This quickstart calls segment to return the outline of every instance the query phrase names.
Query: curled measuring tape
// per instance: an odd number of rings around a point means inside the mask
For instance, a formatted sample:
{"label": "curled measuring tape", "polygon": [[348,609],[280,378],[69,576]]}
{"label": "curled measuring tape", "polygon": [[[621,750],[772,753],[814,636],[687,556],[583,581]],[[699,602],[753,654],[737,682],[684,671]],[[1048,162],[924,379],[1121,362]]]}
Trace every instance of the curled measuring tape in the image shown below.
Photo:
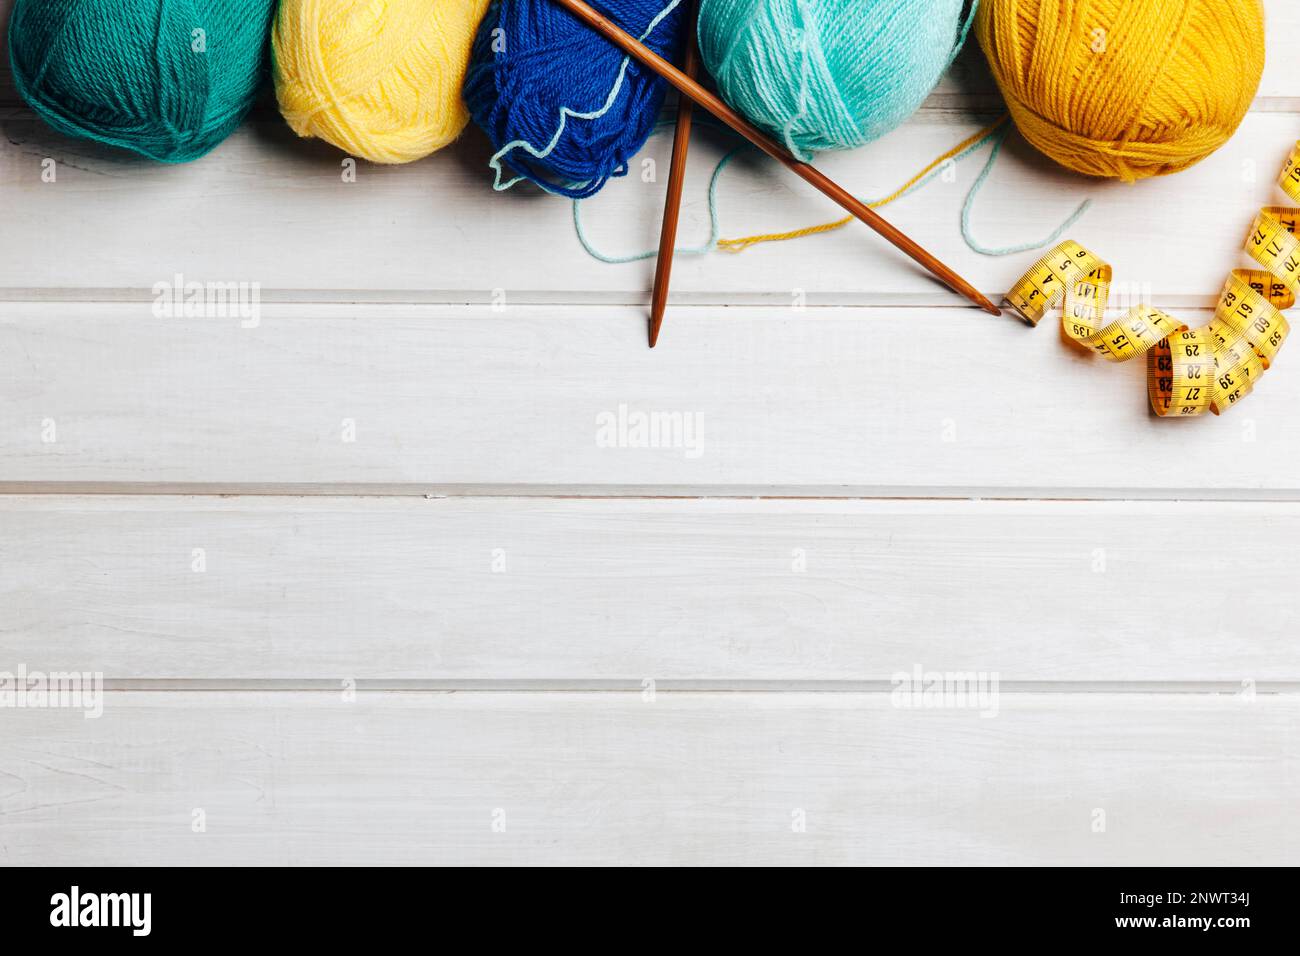
{"label": "curled measuring tape", "polygon": [[[1111,266],[1078,243],[1066,240],[1036,262],[1009,293],[1003,303],[1035,327],[1047,312],[1060,303],[1064,331],[1072,341],[1116,363],[1144,354],[1148,355],[1148,393],[1155,412],[1161,416],[1198,416],[1209,410],[1217,414],[1247,395],[1272,363],[1290,329],[1282,312],[1295,304],[1300,288],[1300,208],[1272,206],[1261,209],[1251,226],[1244,248],[1262,269],[1234,269],[1226,279],[1211,322],[1196,330],[1150,305],[1138,305],[1108,323],[1105,313],[1112,277]],[[1278,183],[1289,198],[1300,204],[1300,144],[1296,142]]]}

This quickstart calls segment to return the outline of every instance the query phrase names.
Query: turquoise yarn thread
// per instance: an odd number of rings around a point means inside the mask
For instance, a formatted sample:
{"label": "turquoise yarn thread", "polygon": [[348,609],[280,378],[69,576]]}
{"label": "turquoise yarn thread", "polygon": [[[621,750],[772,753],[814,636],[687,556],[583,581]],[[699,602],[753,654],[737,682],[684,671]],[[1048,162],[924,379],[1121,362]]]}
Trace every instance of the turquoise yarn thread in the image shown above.
{"label": "turquoise yarn thread", "polygon": [[276,0],[16,0],[9,26],[9,55],[17,89],[29,106],[48,124],[63,134],[130,150],[161,162],[176,163],[193,160],[212,150],[236,128],[252,106],[267,71],[270,30]]}
{"label": "turquoise yarn thread", "polygon": [[729,105],[782,141],[792,153],[807,161],[815,151],[853,148],[869,142],[897,127],[918,109],[960,49],[973,20],[977,3],[957,0],[702,0],[699,10],[698,34],[701,57]]}
{"label": "turquoise yarn thread", "polygon": [[[1058,227],[1041,239],[1004,247],[991,247],[983,245],[975,237],[971,221],[976,197],[992,171],[1010,130],[1008,126],[991,135],[992,145],[988,159],[969,189],[961,211],[960,223],[963,239],[971,250],[982,255],[998,257],[1016,254],[1053,245],[1084,215],[1091,205],[1091,199],[1085,199],[1076,208]],[[983,146],[982,140],[975,146]]]}
{"label": "turquoise yarn thread", "polygon": [[[694,246],[674,247],[673,252],[674,256],[696,256],[705,254],[716,248],[721,235],[721,228],[717,197],[718,186],[723,172],[735,156],[750,147],[746,144],[731,149],[718,161],[710,178],[707,194],[707,203],[710,226],[709,236],[704,242]],[[608,264],[621,264],[639,261],[658,256],[659,250],[655,248],[627,254],[607,254],[598,249],[588,236],[583,222],[581,210],[583,199],[572,199],[572,208],[575,233],[584,250],[593,258]],[[670,124],[662,123],[656,128],[656,132]]]}
{"label": "turquoise yarn thread", "polygon": [[[951,158],[953,164],[959,163],[992,141],[993,147],[990,157],[972,185],[962,211],[962,234],[972,250],[988,255],[1005,255],[1034,248],[1056,241],[1088,208],[1091,200],[1085,200],[1070,218],[1063,223],[1045,240],[1003,250],[984,248],[974,239],[969,220],[975,196],[993,166],[1007,131],[1003,129],[994,131],[975,141]],[[695,246],[674,248],[674,255],[698,256],[717,249],[721,231],[718,192],[722,173],[740,152],[756,150],[751,144],[744,143],[725,153],[716,165],[709,182],[707,200],[710,234],[705,242]],[[621,264],[644,260],[658,255],[657,247],[626,254],[609,254],[597,248],[586,232],[581,211],[583,200],[575,198],[572,202],[575,233],[584,250],[594,259],[609,264]],[[944,172],[944,166],[939,165],[898,195],[900,200],[920,190]],[[728,129],[700,116],[695,121],[696,126],[707,125],[724,131]],[[675,120],[662,120],[655,129],[657,133],[675,124]],[[869,205],[879,202],[883,196],[862,200]]]}

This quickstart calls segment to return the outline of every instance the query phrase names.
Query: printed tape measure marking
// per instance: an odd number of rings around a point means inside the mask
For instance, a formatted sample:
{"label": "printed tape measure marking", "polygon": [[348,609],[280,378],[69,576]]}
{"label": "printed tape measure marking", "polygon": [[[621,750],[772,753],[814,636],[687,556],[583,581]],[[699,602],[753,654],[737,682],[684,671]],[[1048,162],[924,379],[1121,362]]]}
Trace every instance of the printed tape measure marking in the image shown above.
{"label": "printed tape measure marking", "polygon": [[[1137,305],[1112,322],[1105,319],[1113,274],[1110,265],[1080,244],[1066,239],[1033,264],[1003,301],[1028,324],[1035,327],[1050,310],[1060,305],[1064,332],[1072,341],[1112,362],[1122,362],[1144,354],[1148,355],[1148,393],[1153,409],[1162,417],[1195,417],[1208,410],[1217,414],[1249,393],[1273,361],[1291,329],[1282,312],[1295,305],[1300,287],[1300,208],[1270,206],[1259,210],[1246,239],[1245,250],[1263,269],[1234,269],[1227,277],[1210,323],[1195,331],[1176,318],[1150,306]],[[1277,182],[1286,195],[1300,204],[1300,145],[1297,141]]]}

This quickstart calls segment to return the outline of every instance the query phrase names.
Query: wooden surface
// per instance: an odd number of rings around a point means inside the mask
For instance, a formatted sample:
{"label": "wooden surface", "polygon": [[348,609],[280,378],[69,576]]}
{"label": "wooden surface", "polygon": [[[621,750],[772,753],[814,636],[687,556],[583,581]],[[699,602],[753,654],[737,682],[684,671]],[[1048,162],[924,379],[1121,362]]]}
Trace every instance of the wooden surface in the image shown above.
{"label": "wooden surface", "polygon": [[[1300,505],[1293,503],[617,500],[528,499],[92,497],[0,498],[0,526],[8,571],[0,582],[6,652],[52,669],[97,670],[121,679],[476,681],[610,682],[633,687],[643,680],[883,682],[916,663],[941,669],[998,671],[1005,681],[1300,683],[1300,647],[1294,639],[1294,582],[1300,578]],[[1163,600],[1185,582],[1212,581],[1215,589],[1197,597],[1195,622],[1183,622]],[[1189,528],[1231,528],[1211,558],[1176,549]],[[204,551],[204,571],[192,570],[194,548]]]}
{"label": "wooden surface", "polygon": [[[338,693],[138,693],[116,694],[99,721],[22,711],[7,718],[0,753],[4,768],[4,861],[11,863],[341,863],[766,863],[1258,863],[1292,863],[1300,849],[1294,823],[1297,784],[1296,707],[1288,700],[1116,695],[1009,695],[994,719],[956,710],[900,711],[874,694],[659,694],[649,703],[638,694],[364,694],[347,704]],[[194,810],[202,810],[206,830],[193,832]]]}
{"label": "wooden surface", "polygon": [[[243,329],[235,319],[160,320],[136,303],[9,303],[0,310],[0,380],[6,383],[6,414],[0,422],[0,491],[229,491],[713,495],[1294,498],[1300,486],[1300,377],[1289,373],[1286,351],[1251,396],[1230,414],[1193,421],[1159,421],[1148,410],[1144,361],[1115,366],[1070,348],[1050,322],[1035,329],[971,309],[838,307],[798,313],[759,307],[674,309],[674,347],[645,349],[645,306],[528,306],[497,315],[484,306],[267,305],[257,329]],[[682,447],[607,447],[597,424],[620,411],[682,416]],[[699,442],[685,448],[687,415]],[[46,420],[54,422],[58,441],[44,441]],[[1193,324],[1209,314],[1183,310]]]}
{"label": "wooden surface", "polygon": [[[494,195],[479,134],[410,168],[359,167],[357,183],[342,183],[340,154],[291,136],[268,103],[216,153],[187,167],[161,167],[58,137],[22,107],[0,67],[0,669],[99,671],[107,686],[99,720],[66,710],[0,710],[0,863],[1300,863],[1295,821],[1299,712],[1300,375],[1289,347],[1248,400],[1219,419],[1164,423],[1147,412],[1142,365],[1112,367],[1071,350],[1049,321],[1036,330],[965,307],[865,229],[675,262],[669,334],[653,353],[644,344],[653,261],[612,267],[589,260],[574,239],[570,204],[523,190]],[[1224,149],[1183,175],[1130,186],[1079,180],[1012,139],[977,204],[976,230],[991,245],[1045,235],[1085,197],[1094,207],[1070,234],[1107,256],[1121,282],[1199,324],[1260,205],[1278,202],[1277,167],[1300,134],[1299,6],[1269,0],[1269,65],[1254,109]],[[915,118],[879,144],[821,161],[828,174],[867,197],[881,194],[997,114],[997,98],[971,49]],[[889,209],[889,218],[996,299],[1035,257],[982,258],[961,242],[957,214],[981,157]],[[811,225],[837,210],[773,163],[749,157],[724,174],[719,196],[725,236]],[[591,236],[611,253],[656,245],[671,136],[650,144],[659,182],[621,179],[583,208]],[[260,319],[155,317],[151,289],[179,273],[189,280],[260,283]],[[895,679],[916,669],[997,674],[996,713],[896,707]],[[621,412],[679,416],[698,442],[651,449],[603,440],[600,422]],[[712,163],[732,141],[696,124],[679,243],[707,233],[704,193]]]}

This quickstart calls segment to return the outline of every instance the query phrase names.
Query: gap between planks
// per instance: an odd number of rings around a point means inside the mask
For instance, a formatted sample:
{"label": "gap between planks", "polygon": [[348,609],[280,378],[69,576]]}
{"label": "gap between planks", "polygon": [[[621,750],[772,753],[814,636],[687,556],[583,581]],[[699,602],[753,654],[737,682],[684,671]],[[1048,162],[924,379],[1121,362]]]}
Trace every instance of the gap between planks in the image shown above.
{"label": "gap between planks", "polygon": [[[483,321],[512,319],[514,315],[493,310],[490,295],[482,290],[434,290],[264,289],[259,292],[261,305],[277,307],[326,308],[362,308],[376,306],[481,309]],[[902,293],[824,294],[798,308],[799,318],[810,321],[826,318],[842,318],[844,309],[896,311],[966,310],[983,317],[983,311],[938,286],[933,296]],[[689,290],[670,294],[669,305],[675,308],[692,310],[690,321],[737,321],[727,310],[733,308],[760,313],[744,317],[789,319],[793,310],[788,292],[709,292]],[[16,307],[60,304],[151,305],[156,298],[153,292],[142,288],[0,287],[0,303]],[[511,290],[511,309],[538,308],[645,308],[648,315],[649,288],[642,291],[589,291]],[[1217,294],[1152,296],[1151,304],[1166,310],[1206,310],[1214,308]],[[981,293],[1000,304],[1007,290],[980,289]],[[1004,308],[1003,319],[1022,324],[1020,319]],[[432,324],[447,317],[432,315],[424,317]]]}
{"label": "gap between planks", "polygon": [[1300,503],[1300,493],[1295,490],[1244,488],[1225,493],[1222,489],[1101,487],[1061,488],[930,487],[920,486],[846,488],[841,492],[828,491],[825,487],[721,486],[714,487],[486,484],[462,485],[319,483],[52,482],[0,481],[0,496],[47,498],[82,496],[140,498],[153,496],[282,499],[348,498],[449,500],[514,499],[537,501],[687,501],[966,502],[1057,503],[1061,502],[1152,503]]}
{"label": "gap between planks", "polygon": [[[614,679],[547,679],[362,679],[348,682],[348,688],[359,693],[587,693],[626,696],[645,692],[644,678]],[[1184,695],[1231,698],[1241,694],[1242,685],[1228,681],[1045,681],[998,681],[998,692],[1019,695],[1048,694],[1087,695],[1091,694]],[[105,693],[159,692],[163,693],[218,692],[301,692],[334,694],[343,689],[343,679],[220,678],[150,678],[104,679]],[[881,680],[766,680],[654,679],[654,693],[725,693],[748,694],[805,693],[889,695],[895,690],[892,682]],[[1266,681],[1251,685],[1252,694],[1275,696],[1300,694],[1300,681]]]}

